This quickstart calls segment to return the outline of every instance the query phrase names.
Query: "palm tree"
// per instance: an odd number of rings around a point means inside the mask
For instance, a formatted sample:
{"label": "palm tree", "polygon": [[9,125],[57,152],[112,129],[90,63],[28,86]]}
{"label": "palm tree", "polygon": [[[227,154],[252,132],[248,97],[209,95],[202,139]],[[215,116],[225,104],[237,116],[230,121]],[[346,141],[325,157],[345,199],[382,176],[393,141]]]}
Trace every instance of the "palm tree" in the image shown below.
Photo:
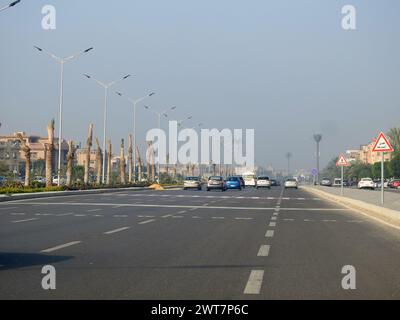
{"label": "palm tree", "polygon": [[146,165],[147,177],[147,181],[150,181],[150,166],[151,150],[151,141],[148,141],[147,143],[148,147],[146,151]]}
{"label": "palm tree", "polygon": [[140,155],[139,148],[140,147],[136,146],[137,159],[138,163],[138,181],[140,182],[142,179],[142,164]]}
{"label": "palm tree", "polygon": [[133,135],[129,134],[128,147],[128,179],[129,183],[132,183],[133,161],[133,151],[132,140],[132,136]]}
{"label": "palm tree", "polygon": [[388,135],[392,144],[392,145],[396,152],[400,151],[400,128],[391,128],[388,133]]}
{"label": "palm tree", "polygon": [[48,138],[48,142],[45,144],[46,156],[46,187],[51,187],[52,185],[52,171],[54,143],[54,120],[55,119],[51,120],[47,127]]}
{"label": "palm tree", "polygon": [[30,185],[30,164],[31,156],[30,152],[31,150],[30,148],[23,137],[24,136],[20,133],[18,133],[17,136],[20,141],[22,145],[22,151],[24,152],[25,160],[25,180],[24,185],[25,187],[29,187]]}
{"label": "palm tree", "polygon": [[101,184],[102,168],[102,152],[98,138],[96,137],[97,150],[96,153],[96,184],[99,185]]}
{"label": "palm tree", "polygon": [[84,169],[84,184],[88,186],[89,180],[90,160],[91,151],[93,136],[93,124],[90,124],[89,127],[88,136],[86,144],[86,155]]}
{"label": "palm tree", "polygon": [[69,146],[67,157],[67,169],[66,173],[67,177],[67,181],[66,183],[67,187],[71,187],[72,183],[73,162],[74,156],[74,148],[72,140],[71,139],[68,143],[68,148]]}
{"label": "palm tree", "polygon": [[112,147],[111,140],[108,140],[108,145],[107,162],[107,180],[106,182],[108,186],[110,184],[111,174],[111,169],[112,151]]}
{"label": "palm tree", "polygon": [[125,163],[124,146],[124,139],[121,139],[120,154],[120,180],[121,184],[125,184],[126,183],[125,172],[126,165]]}

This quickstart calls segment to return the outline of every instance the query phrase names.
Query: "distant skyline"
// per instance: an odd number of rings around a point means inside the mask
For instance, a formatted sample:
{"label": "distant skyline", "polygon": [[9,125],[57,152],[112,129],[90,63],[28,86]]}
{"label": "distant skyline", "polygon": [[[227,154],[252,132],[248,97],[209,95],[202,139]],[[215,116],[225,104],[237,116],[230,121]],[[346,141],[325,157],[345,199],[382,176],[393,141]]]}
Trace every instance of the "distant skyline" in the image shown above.
{"label": "distant skyline", "polygon": [[[341,153],[368,143],[381,131],[400,125],[400,43],[399,2],[395,0],[347,1],[322,2],[317,0],[249,1],[230,0],[212,1],[155,0],[145,1],[60,1],[26,1],[0,13],[0,35],[2,46],[0,53],[0,136],[18,131],[45,136],[47,123],[54,117],[58,133],[59,65],[33,48],[37,45],[61,56],[65,56],[93,46],[94,50],[65,66],[64,138],[85,142],[89,123],[95,124],[94,133],[101,141],[103,126],[103,90],[82,75],[86,72],[107,83],[129,73],[133,76],[110,89],[108,132],[115,146],[132,132],[132,105],[114,92],[119,91],[133,98],[138,98],[153,91],[157,94],[138,105],[138,142],[143,150],[146,130],[157,126],[157,117],[143,108],[144,103],[161,111],[173,105],[178,108],[169,114],[172,120],[193,116],[186,126],[193,127],[200,123],[206,128],[255,128],[256,164],[284,170],[287,166],[286,153],[291,152],[290,170],[315,168],[315,145],[313,134],[319,131],[323,135],[321,146],[321,168]],[[357,31],[344,31],[341,27],[341,7],[350,3],[357,8]],[[57,30],[43,30],[41,9],[49,3],[57,9]],[[8,2],[0,0],[0,7]]]}

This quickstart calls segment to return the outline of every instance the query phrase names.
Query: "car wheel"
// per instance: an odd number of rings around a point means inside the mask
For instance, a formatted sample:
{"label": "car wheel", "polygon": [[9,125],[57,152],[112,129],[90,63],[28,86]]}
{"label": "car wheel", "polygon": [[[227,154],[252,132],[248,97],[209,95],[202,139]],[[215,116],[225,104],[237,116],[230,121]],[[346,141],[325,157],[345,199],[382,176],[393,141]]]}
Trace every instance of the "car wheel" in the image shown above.
{"label": "car wheel", "polygon": [[209,187],[208,189],[207,187],[206,191],[210,191]]}

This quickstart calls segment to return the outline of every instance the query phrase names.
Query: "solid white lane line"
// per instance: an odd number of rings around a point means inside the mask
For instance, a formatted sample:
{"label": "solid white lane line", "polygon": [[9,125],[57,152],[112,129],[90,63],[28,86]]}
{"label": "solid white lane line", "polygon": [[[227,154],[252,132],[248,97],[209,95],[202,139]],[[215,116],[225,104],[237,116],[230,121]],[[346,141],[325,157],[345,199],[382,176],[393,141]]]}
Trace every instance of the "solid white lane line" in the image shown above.
{"label": "solid white lane line", "polygon": [[276,226],[276,222],[270,222],[269,225],[269,227],[275,227]]}
{"label": "solid white lane line", "polygon": [[122,227],[120,228],[109,231],[103,233],[105,234],[111,234],[115,233],[129,229],[131,228],[129,227]]}
{"label": "solid white lane line", "polygon": [[170,214],[168,214],[160,217],[164,218],[167,218],[173,216]]}
{"label": "solid white lane line", "polygon": [[244,291],[244,294],[259,294],[261,290],[262,282],[264,274],[264,270],[252,270],[250,274],[249,278]]}
{"label": "solid white lane line", "polygon": [[11,213],[11,215],[16,216],[26,215],[26,213]]}
{"label": "solid white lane line", "polygon": [[212,217],[212,219],[225,219],[225,217]]}
{"label": "solid white lane line", "polygon": [[154,219],[149,219],[151,220],[147,220],[137,223],[140,224],[145,224],[150,223],[156,220]]}
{"label": "solid white lane line", "polygon": [[28,219],[20,220],[12,221],[12,223],[18,223],[31,221],[38,220],[38,218],[30,218],[32,219]]}
{"label": "solid white lane line", "polygon": [[257,256],[262,256],[264,257],[269,255],[270,245],[261,245],[261,246],[258,252]]}
{"label": "solid white lane line", "polygon": [[182,214],[187,212],[184,210],[179,212],[178,213],[178,214]]}
{"label": "solid white lane line", "polygon": [[275,216],[271,217],[271,220],[277,220],[277,218],[278,217]]}
{"label": "solid white lane line", "polygon": [[267,230],[266,235],[265,233],[265,237],[273,237],[274,235],[274,230]]}
{"label": "solid white lane line", "polygon": [[87,210],[87,212],[93,212],[100,211],[103,209],[91,209]]}
{"label": "solid white lane line", "polygon": [[50,248],[46,249],[41,251],[41,253],[48,253],[62,249],[68,247],[81,243],[81,241],[74,241],[70,242],[60,245]]}

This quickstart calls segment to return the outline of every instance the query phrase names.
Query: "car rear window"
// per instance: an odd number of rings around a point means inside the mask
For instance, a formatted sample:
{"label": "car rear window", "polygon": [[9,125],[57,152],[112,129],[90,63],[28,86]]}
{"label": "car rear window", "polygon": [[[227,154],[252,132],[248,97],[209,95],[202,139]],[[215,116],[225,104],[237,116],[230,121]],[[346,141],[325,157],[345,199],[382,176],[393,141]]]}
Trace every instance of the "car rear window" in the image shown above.
{"label": "car rear window", "polygon": [[210,180],[217,181],[221,181],[222,179],[222,177],[218,176],[213,176],[208,179]]}

